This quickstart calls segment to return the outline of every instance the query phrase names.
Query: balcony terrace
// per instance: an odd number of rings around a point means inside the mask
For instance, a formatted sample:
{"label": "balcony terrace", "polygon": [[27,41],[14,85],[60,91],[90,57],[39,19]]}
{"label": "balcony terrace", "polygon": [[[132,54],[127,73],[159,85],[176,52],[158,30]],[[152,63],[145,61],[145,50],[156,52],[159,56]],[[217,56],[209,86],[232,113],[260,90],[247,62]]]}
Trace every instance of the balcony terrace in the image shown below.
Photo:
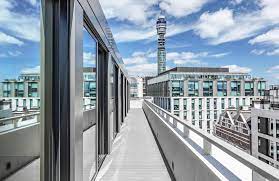
{"label": "balcony terrace", "polygon": [[[183,180],[196,181],[207,180],[211,181],[220,180],[279,180],[279,171],[246,153],[204,131],[197,128],[162,109],[149,101],[131,100],[131,108],[121,127],[121,131],[116,137],[113,142],[111,153],[107,155],[96,177],[96,180],[174,180]],[[39,167],[40,159],[34,159],[31,163],[24,167],[10,176],[7,180],[39,180]],[[84,149],[92,143],[85,136]],[[84,151],[85,158],[95,154]],[[84,169],[91,169],[84,164]],[[25,127],[21,129],[26,129],[29,127]],[[19,131],[15,128],[14,131]]]}

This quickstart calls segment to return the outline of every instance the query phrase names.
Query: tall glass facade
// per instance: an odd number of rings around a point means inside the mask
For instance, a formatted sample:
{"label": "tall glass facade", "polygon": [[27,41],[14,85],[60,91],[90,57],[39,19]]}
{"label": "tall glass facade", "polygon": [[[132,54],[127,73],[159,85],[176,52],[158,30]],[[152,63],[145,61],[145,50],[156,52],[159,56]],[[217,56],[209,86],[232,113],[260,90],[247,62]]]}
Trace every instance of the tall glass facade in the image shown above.
{"label": "tall glass facade", "polygon": [[188,96],[199,96],[199,82],[197,81],[189,81],[188,84]]}

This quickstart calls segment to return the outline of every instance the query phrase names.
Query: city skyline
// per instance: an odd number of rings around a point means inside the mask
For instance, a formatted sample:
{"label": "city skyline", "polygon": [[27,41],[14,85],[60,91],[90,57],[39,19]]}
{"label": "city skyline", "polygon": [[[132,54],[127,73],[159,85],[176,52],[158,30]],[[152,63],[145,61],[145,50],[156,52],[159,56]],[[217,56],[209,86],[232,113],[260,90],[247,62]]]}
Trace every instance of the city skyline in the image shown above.
{"label": "city skyline", "polygon": [[[277,60],[279,52],[278,45],[278,20],[279,14],[275,11],[279,6],[279,2],[268,0],[251,1],[231,0],[219,2],[215,0],[201,0],[193,2],[173,1],[168,0],[134,1],[130,0],[118,2],[112,2],[105,0],[100,2],[110,25],[120,52],[130,74],[143,75],[156,75],[157,61],[156,21],[161,12],[165,15],[168,22],[168,26],[166,38],[167,64],[167,69],[177,66],[190,66],[229,67],[231,71],[247,72],[256,77],[263,77],[272,84],[278,84],[279,80],[279,64]],[[1,19],[0,33],[0,79],[11,78],[17,77],[19,73],[34,72],[38,72],[40,63],[39,22],[39,1],[33,0],[23,0],[22,5],[27,8],[19,8],[18,4],[13,1],[3,0],[0,4],[1,13],[13,21],[7,22]],[[87,58],[93,55],[85,50],[83,55]],[[23,31],[20,28],[16,23],[20,20]],[[176,11],[172,11],[175,7]]]}

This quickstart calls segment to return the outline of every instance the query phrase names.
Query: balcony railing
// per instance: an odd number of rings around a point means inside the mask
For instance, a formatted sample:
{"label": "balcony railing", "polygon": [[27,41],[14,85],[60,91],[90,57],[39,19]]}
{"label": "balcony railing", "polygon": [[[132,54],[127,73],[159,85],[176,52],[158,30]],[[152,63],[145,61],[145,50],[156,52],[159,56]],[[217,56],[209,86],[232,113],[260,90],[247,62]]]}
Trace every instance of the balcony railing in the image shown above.
{"label": "balcony railing", "polygon": [[27,114],[22,114],[24,115],[10,117],[8,118],[0,119],[0,133],[3,132],[12,130],[18,128],[22,127],[36,123],[39,123],[40,121],[40,114],[38,111],[37,113]]}
{"label": "balcony railing", "polygon": [[[147,100],[143,101],[143,108],[155,135],[169,164],[172,169],[174,176],[177,180],[182,180],[186,178],[197,180],[204,178],[208,178],[208,180],[235,180],[257,180],[262,179],[275,180],[279,180],[279,171],[273,167],[265,163],[243,151],[231,145],[209,133],[192,125],[190,121],[185,121]],[[190,170],[193,166],[195,169],[201,169],[196,173],[191,173]],[[169,148],[170,146],[165,145],[171,145],[176,148]],[[174,158],[178,154],[180,159]],[[174,140],[176,144],[169,143]],[[188,156],[192,154],[196,156]],[[240,175],[244,173],[244,177]],[[180,147],[181,144],[185,145]],[[171,137],[177,137],[175,139]]]}

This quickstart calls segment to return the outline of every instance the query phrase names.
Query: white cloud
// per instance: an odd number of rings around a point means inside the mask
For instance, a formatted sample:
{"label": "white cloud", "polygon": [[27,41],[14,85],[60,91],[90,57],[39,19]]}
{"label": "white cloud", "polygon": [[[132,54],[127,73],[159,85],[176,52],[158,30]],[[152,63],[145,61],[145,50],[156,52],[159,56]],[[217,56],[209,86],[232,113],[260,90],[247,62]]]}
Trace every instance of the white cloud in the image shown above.
{"label": "white cloud", "polygon": [[278,46],[279,44],[279,28],[275,28],[271,30],[254,38],[249,41],[249,43],[253,45],[256,44],[262,44],[273,45]]}
{"label": "white cloud", "polygon": [[276,65],[271,67],[268,69],[268,72],[279,71],[279,65]]}
{"label": "white cloud", "polygon": [[2,32],[0,32],[0,44],[11,44],[20,46],[24,44],[23,42],[16,38],[12,36],[6,34]]}
{"label": "white cloud", "polygon": [[230,54],[232,53],[230,52],[224,52],[226,53],[221,53],[210,55],[211,57],[220,58],[221,58]]}
{"label": "white cloud", "polygon": [[157,64],[155,63],[143,63],[145,64],[140,64],[129,66],[127,66],[127,69],[130,75],[137,75],[142,76],[151,75],[155,75],[157,71]]}
{"label": "white cloud", "polygon": [[240,13],[236,13],[229,9],[221,9],[218,11],[211,13],[207,12],[201,15],[200,19],[195,28],[196,34],[203,38],[208,39],[209,43],[215,45],[227,42],[237,41],[257,35],[262,32],[265,28],[274,26],[279,23],[279,1],[275,0],[259,0],[255,2],[261,9],[248,12]]}
{"label": "white cloud", "polygon": [[278,56],[279,54],[279,49],[275,49],[275,50],[267,52],[266,54],[269,56]]}
{"label": "white cloud", "polygon": [[202,38],[214,38],[219,37],[220,33],[224,31],[231,27],[235,24],[233,17],[233,13],[232,10],[226,9],[220,9],[220,10],[213,13],[206,12],[201,15],[197,25],[195,28],[195,32]]}
{"label": "white cloud", "polygon": [[271,67],[267,70],[267,74],[268,72],[270,74],[272,78],[279,80],[279,65],[275,65]]}
{"label": "white cloud", "polygon": [[212,54],[208,52],[200,52],[196,53],[192,52],[170,52],[166,54],[166,57],[167,61],[171,61],[175,64],[179,64],[179,65],[183,64],[198,65],[205,65],[206,63],[201,61],[200,59],[207,58],[220,58],[230,54],[230,52],[220,53],[216,54]]}
{"label": "white cloud", "polygon": [[229,68],[230,73],[231,72],[238,73],[248,73],[252,71],[252,69],[248,67],[243,67],[236,65],[226,65],[221,67],[228,68]]}
{"label": "white cloud", "polygon": [[134,29],[127,29],[121,30],[117,32],[114,35],[114,39],[115,37],[116,42],[120,43],[121,42],[128,42],[142,40],[153,38],[154,40],[156,36],[156,32],[155,28],[151,29],[140,30]]}
{"label": "white cloud", "polygon": [[85,62],[82,62],[86,65],[95,65],[96,63],[96,58],[95,54],[94,54],[91,52],[83,52],[83,61]]}
{"label": "white cloud", "polygon": [[33,6],[36,6],[38,3],[38,1],[36,0],[24,0]]}
{"label": "white cloud", "polygon": [[175,17],[181,17],[186,16],[190,14],[195,13],[201,10],[202,7],[207,3],[211,1],[212,0],[162,0],[159,5],[162,10],[164,10],[169,14]]}
{"label": "white cloud", "polygon": [[[39,41],[40,39],[40,19],[39,14],[34,14],[28,13],[30,14],[24,14],[17,11],[15,11],[15,5],[17,4],[12,1],[8,0],[1,0],[0,3],[0,27],[5,30],[9,31],[9,34],[26,40],[35,41]],[[29,1],[32,2],[34,1]]]}
{"label": "white cloud", "polygon": [[242,3],[244,1],[242,0],[231,0],[230,3],[234,5],[238,5]]}
{"label": "white cloud", "polygon": [[259,49],[255,49],[251,51],[252,54],[259,55],[263,55],[266,51],[267,50],[261,49],[257,50]]}
{"label": "white cloud", "polygon": [[22,54],[22,52],[15,50],[17,51],[9,51],[6,53],[0,53],[0,58],[14,57],[18,56]]}
{"label": "white cloud", "polygon": [[148,63],[148,59],[147,58],[148,56],[149,55],[143,52],[134,52],[131,57],[127,58],[123,58],[124,64],[127,65],[141,64],[145,64]]}
{"label": "white cloud", "polygon": [[26,74],[31,73],[40,73],[40,66],[36,66],[34,67],[30,67],[22,69],[21,72],[22,73]]}
{"label": "white cloud", "polygon": [[158,3],[158,0],[121,0],[117,1],[107,0],[100,1],[100,2],[107,18],[115,18],[121,21],[125,21],[126,20],[132,23],[137,24],[144,24],[148,22],[148,18],[153,15],[154,15],[151,9],[152,6]]}

